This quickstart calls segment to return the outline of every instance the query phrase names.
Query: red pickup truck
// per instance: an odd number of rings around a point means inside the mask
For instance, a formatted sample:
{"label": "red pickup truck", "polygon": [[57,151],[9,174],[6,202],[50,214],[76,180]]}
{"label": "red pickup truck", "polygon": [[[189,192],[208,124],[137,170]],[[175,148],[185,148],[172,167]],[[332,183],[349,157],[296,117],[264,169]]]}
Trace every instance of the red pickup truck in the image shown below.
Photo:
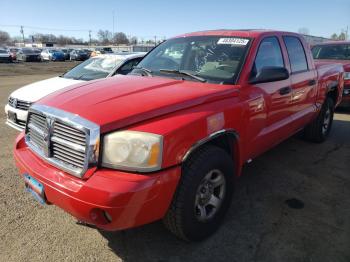
{"label": "red pickup truck", "polygon": [[186,34],[167,40],[149,53],[129,75],[74,85],[44,98],[30,108],[26,129],[17,139],[14,150],[14,157],[27,189],[42,203],[55,204],[74,216],[79,220],[105,230],[119,230],[134,227],[162,219],[168,229],[182,239],[191,241],[200,240],[210,235],[218,228],[229,208],[236,180],[240,176],[242,165],[296,133],[303,131],[305,138],[317,142],[325,141],[331,129],[334,109],[340,101],[343,90],[343,68],[341,64],[328,64],[315,67],[311,53],[302,37],[294,33],[258,30],[218,30]]}
{"label": "red pickup truck", "polygon": [[343,64],[344,70],[345,71],[344,76],[344,85],[343,98],[341,104],[338,106],[350,108],[350,41],[334,41],[332,42],[327,42],[316,45],[312,47],[312,51],[313,57],[317,63],[321,64],[334,63],[339,63]]}

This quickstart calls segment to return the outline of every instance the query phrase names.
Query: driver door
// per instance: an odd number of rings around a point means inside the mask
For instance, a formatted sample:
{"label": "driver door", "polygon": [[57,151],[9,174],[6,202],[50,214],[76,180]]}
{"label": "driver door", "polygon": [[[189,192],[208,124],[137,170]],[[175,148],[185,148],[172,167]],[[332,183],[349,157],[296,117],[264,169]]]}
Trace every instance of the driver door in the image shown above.
{"label": "driver door", "polygon": [[[245,92],[248,96],[249,120],[247,132],[247,139],[249,146],[248,158],[252,158],[267,150],[287,138],[290,134],[292,129],[291,124],[291,113],[292,115],[291,98],[292,92],[290,78],[284,80],[254,84],[248,85]],[[279,39],[274,36],[269,36],[262,40],[259,47],[252,70],[253,75],[259,74],[262,68],[267,67],[285,67],[285,63]]]}

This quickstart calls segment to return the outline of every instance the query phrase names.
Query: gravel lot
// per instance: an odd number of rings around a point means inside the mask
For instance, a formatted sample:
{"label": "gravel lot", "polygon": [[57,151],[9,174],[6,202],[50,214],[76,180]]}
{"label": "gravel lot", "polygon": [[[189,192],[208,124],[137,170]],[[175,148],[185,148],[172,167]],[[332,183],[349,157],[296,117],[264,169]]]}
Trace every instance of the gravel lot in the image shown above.
{"label": "gravel lot", "polygon": [[[292,138],[255,160],[244,168],[244,174],[240,180],[232,207],[223,226],[212,238],[200,243],[185,243],[178,240],[166,231],[159,222],[138,228],[121,232],[103,232],[75,224],[74,218],[54,206],[41,206],[24,189],[24,184],[17,172],[12,156],[12,148],[17,132],[6,126],[4,112],[1,108],[0,139],[1,150],[0,175],[0,210],[1,214],[0,233],[0,261],[240,261],[339,261],[350,262],[350,112],[343,111],[336,114],[333,131],[328,141],[323,144],[311,144],[296,138]],[[74,65],[73,62],[0,64],[0,105],[3,109],[10,92],[28,83],[58,75]]]}

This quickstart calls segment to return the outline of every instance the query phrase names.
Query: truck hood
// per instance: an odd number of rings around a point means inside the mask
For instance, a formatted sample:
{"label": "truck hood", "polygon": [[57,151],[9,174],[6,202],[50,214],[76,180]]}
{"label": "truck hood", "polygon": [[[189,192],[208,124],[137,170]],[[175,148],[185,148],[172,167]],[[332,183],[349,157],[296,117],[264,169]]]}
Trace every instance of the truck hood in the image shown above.
{"label": "truck hood", "polygon": [[100,125],[101,133],[107,132],[149,119],[190,107],[228,97],[238,95],[238,86],[226,85],[212,84],[158,77],[126,76],[119,75],[110,78],[91,81],[84,84],[78,84],[49,95],[37,103],[57,108],[78,115]]}
{"label": "truck hood", "polygon": [[36,82],[22,87],[13,92],[10,96],[20,100],[31,102],[35,102],[44,97],[56,91],[77,83],[85,82],[86,81],[79,80],[69,79],[61,77],[54,77],[52,78]]}

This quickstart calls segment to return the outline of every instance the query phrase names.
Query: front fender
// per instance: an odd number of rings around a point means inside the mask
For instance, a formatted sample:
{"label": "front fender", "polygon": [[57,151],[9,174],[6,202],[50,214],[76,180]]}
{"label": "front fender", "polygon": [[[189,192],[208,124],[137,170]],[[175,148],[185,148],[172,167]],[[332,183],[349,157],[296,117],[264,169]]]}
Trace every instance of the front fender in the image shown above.
{"label": "front fender", "polygon": [[[167,168],[176,165],[181,165],[186,158],[195,148],[220,134],[222,132],[229,132],[238,135],[242,129],[241,124],[242,122],[240,118],[242,109],[240,104],[237,102],[238,98],[231,98],[214,102],[179,111],[130,127],[129,130],[148,132],[163,135],[163,159],[162,168]],[[236,162],[238,167],[241,166],[241,154],[240,139],[239,144],[234,153]],[[236,159],[239,159],[237,163]]]}

